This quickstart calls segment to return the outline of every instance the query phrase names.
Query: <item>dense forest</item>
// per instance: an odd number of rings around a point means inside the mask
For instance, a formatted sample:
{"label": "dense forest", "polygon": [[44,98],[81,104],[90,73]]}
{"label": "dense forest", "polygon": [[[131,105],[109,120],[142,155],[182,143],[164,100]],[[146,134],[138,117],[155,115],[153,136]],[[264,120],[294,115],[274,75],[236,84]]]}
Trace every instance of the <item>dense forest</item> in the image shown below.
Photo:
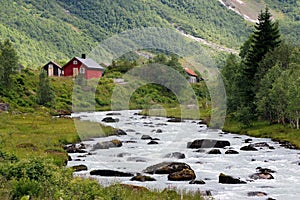
{"label": "dense forest", "polygon": [[[1,0],[0,2],[3,9],[0,10],[1,23],[0,24],[0,37],[2,40],[9,39],[15,45],[22,64],[29,67],[37,68],[50,60],[65,61],[74,56],[89,52],[100,42],[114,34],[133,28],[146,27],[160,27],[177,28],[195,36],[236,49],[243,43],[247,36],[251,31],[252,25],[244,20],[241,16],[223,6],[218,0],[210,1],[201,0],[185,1],[171,1],[165,0],[157,1],[153,0],[147,1],[110,1],[104,0],[70,1],[58,0],[54,1],[36,0],[11,0],[7,1]],[[280,28],[282,32],[288,40],[299,43],[297,34],[300,27],[298,14],[299,10],[299,4],[293,1],[266,1],[270,8],[274,10],[279,21],[282,22]],[[246,2],[251,4],[251,0]],[[259,10],[263,8],[256,8]]]}
{"label": "dense forest", "polygon": [[299,90],[300,86],[300,50],[299,46],[295,46],[290,44],[284,40],[279,31],[278,22],[274,21],[268,9],[261,13],[258,18],[259,22],[256,24],[255,29],[241,48],[239,56],[231,55],[228,57],[226,65],[221,69],[225,80],[228,97],[228,110],[236,119],[244,123],[245,125],[250,126],[252,120],[269,120],[270,123],[277,123],[288,124],[292,127],[299,129],[300,107],[300,94]]}

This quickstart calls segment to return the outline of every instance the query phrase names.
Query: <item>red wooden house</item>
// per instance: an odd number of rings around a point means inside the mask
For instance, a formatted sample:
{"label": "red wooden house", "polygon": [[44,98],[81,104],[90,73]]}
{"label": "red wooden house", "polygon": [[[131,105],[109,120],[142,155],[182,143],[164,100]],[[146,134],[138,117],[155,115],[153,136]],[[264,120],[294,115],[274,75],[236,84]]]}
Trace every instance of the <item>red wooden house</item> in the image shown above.
{"label": "red wooden house", "polygon": [[65,76],[76,76],[79,74],[83,74],[86,79],[97,78],[101,78],[104,70],[105,69],[93,60],[93,59],[84,57],[86,56],[83,53],[82,58],[76,57],[72,58],[68,63],[63,66],[64,77]]}

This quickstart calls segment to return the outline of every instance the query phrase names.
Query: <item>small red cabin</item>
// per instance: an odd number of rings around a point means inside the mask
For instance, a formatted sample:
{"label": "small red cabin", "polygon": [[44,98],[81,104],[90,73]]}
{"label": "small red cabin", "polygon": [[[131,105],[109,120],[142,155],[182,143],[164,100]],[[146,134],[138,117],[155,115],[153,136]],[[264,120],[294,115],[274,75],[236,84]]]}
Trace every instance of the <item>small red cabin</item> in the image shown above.
{"label": "small red cabin", "polygon": [[65,76],[76,76],[79,74],[83,74],[86,79],[97,78],[101,78],[104,70],[104,68],[102,67],[92,59],[90,58],[86,58],[84,54],[83,53],[82,58],[76,57],[72,58],[68,63],[63,66],[64,77]]}

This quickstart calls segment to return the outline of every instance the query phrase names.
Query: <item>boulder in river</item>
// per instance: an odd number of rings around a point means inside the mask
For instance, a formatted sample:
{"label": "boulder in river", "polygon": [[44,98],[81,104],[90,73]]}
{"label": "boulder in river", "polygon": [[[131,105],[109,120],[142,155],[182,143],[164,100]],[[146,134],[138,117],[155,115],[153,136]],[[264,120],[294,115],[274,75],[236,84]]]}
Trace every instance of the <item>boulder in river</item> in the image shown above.
{"label": "boulder in river", "polygon": [[176,123],[180,122],[184,122],[185,121],[180,118],[173,118],[171,119],[170,119],[166,122],[176,122],[174,123],[178,122]]}
{"label": "boulder in river", "polygon": [[168,180],[173,181],[188,181],[192,180],[196,178],[196,176],[193,170],[191,169],[183,169],[183,170],[176,172],[170,173],[168,176]]}
{"label": "boulder in river", "polygon": [[228,150],[224,153],[227,154],[239,154],[239,152],[231,149],[229,150]]}
{"label": "boulder in river", "polygon": [[111,141],[106,141],[97,143],[93,146],[93,150],[102,149],[106,149],[120,147],[122,146],[122,142],[119,140],[115,139]]}
{"label": "boulder in river", "polygon": [[269,173],[257,173],[253,174],[249,176],[250,178],[255,180],[260,179],[266,179],[271,180],[269,179],[274,179],[273,175]]}
{"label": "boulder in river", "polygon": [[230,142],[225,140],[221,140],[205,139],[198,139],[200,140],[195,140],[191,143],[188,143],[188,148],[223,148],[227,146],[230,146]]}
{"label": "boulder in river", "polygon": [[148,145],[152,145],[159,144],[159,143],[153,140],[147,143]]}
{"label": "boulder in river", "polygon": [[110,116],[114,116],[121,115],[121,113],[113,112],[112,113],[108,113],[105,115]]}
{"label": "boulder in river", "polygon": [[123,135],[127,135],[127,134],[124,130],[120,129],[115,129],[113,133],[110,135],[117,135],[118,136]]}
{"label": "boulder in river", "polygon": [[185,154],[178,152],[171,152],[173,153],[168,153],[168,154],[163,157],[165,158],[171,158],[184,159],[185,158]]}
{"label": "boulder in river", "polygon": [[83,150],[81,146],[77,146],[76,144],[74,144],[70,145],[64,146],[64,150],[68,153],[88,153],[84,150]]}
{"label": "boulder in river", "polygon": [[148,135],[142,135],[141,139],[144,140],[152,140],[152,137]]}
{"label": "boulder in river", "polygon": [[119,119],[115,118],[117,119],[115,119],[111,117],[104,117],[106,118],[102,119],[102,122],[110,123],[114,123],[119,121]]}
{"label": "boulder in river", "polygon": [[191,184],[206,184],[205,181],[201,180],[192,180],[188,183]]}
{"label": "boulder in river", "polygon": [[115,177],[129,177],[134,176],[133,174],[129,173],[123,172],[112,170],[92,170],[90,173],[90,175],[106,176]]}
{"label": "boulder in river", "polygon": [[222,154],[220,150],[218,149],[213,149],[209,151],[208,150],[207,154]]}
{"label": "boulder in river", "polygon": [[246,184],[246,182],[239,180],[241,179],[234,178],[231,176],[226,175],[222,173],[219,175],[219,183],[226,184]]}
{"label": "boulder in river", "polygon": [[267,193],[258,191],[253,191],[255,192],[249,192],[248,191],[247,196],[253,197],[256,196],[258,197],[267,196]]}
{"label": "boulder in river", "polygon": [[191,168],[188,164],[179,162],[163,162],[158,164],[150,166],[143,170],[144,173],[153,174],[168,174],[181,171],[184,169],[191,169]]}
{"label": "boulder in river", "polygon": [[259,151],[257,149],[250,144],[251,145],[244,146],[240,148],[240,150],[247,151]]}
{"label": "boulder in river", "polygon": [[151,181],[155,181],[157,180],[149,176],[141,175],[140,176],[139,174],[135,176],[130,179],[130,181],[137,181],[142,182]]}

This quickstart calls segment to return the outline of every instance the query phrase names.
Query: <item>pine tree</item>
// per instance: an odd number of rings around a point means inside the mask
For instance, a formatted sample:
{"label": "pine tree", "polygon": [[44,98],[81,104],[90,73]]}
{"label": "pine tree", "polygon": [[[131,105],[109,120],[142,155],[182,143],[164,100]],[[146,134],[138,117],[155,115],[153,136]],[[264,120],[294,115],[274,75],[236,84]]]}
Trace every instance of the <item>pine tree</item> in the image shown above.
{"label": "pine tree", "polygon": [[12,75],[16,73],[18,66],[18,58],[17,53],[12,44],[9,40],[5,40],[5,41],[0,43],[0,88],[4,89],[2,90],[8,90],[6,89],[10,88],[12,81]]}
{"label": "pine tree", "polygon": [[41,105],[48,106],[50,106],[54,99],[54,94],[50,86],[50,82],[48,77],[46,71],[42,69],[39,76],[39,87],[37,97],[37,103]]}

